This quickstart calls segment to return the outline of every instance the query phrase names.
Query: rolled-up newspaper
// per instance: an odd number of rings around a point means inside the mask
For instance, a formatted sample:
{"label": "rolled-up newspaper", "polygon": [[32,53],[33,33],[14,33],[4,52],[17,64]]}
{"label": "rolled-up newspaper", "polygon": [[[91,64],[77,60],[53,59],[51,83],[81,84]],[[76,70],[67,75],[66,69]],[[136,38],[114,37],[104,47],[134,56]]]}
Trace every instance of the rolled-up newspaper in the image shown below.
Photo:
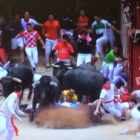
{"label": "rolled-up newspaper", "polygon": [[15,116],[18,120],[22,122],[22,120],[19,116],[15,115]]}

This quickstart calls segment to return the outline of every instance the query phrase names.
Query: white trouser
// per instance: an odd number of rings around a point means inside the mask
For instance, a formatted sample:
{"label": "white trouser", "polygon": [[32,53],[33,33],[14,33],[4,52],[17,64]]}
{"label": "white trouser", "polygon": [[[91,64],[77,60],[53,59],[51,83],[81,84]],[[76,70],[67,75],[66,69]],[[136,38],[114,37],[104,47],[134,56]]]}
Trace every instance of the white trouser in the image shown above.
{"label": "white trouser", "polygon": [[112,50],[114,49],[115,39],[114,32],[112,28],[110,28],[106,31],[108,32],[108,36],[111,47],[111,51]]}
{"label": "white trouser", "polygon": [[120,81],[121,81],[125,84],[126,83],[125,79],[121,76],[120,75],[118,76],[113,76],[113,84],[115,84]]}
{"label": "white trouser", "polygon": [[115,105],[114,101],[110,102],[112,103],[102,103],[105,110],[107,111],[114,116],[118,118],[121,117],[122,113],[121,114],[121,110],[116,108]]}
{"label": "white trouser", "polygon": [[102,67],[103,71],[103,75],[105,78],[109,78],[109,79],[111,82],[112,84],[113,80],[114,67],[114,63],[113,62],[111,63],[106,63],[104,61]]}
{"label": "white trouser", "polygon": [[57,62],[63,61],[64,62],[68,64],[70,64],[70,59],[61,59],[57,58]]}
{"label": "white trouser", "polygon": [[24,38],[20,37],[22,38],[15,39],[17,38],[13,38],[12,37],[11,42],[12,49],[17,49],[19,47],[24,47]]}
{"label": "white trouser", "polygon": [[28,58],[31,66],[32,68],[36,68],[36,66],[38,62],[38,52],[37,47],[32,47],[34,48],[28,47],[26,47],[25,50]]}
{"label": "white trouser", "polygon": [[8,134],[5,140],[12,140],[12,138],[14,135],[14,130],[11,120],[11,118],[6,118],[1,112],[0,115],[0,135],[5,132],[6,128],[8,130]]}
{"label": "white trouser", "polygon": [[56,40],[46,39],[46,44],[45,42],[46,48],[46,65],[49,65],[49,57],[51,52],[54,48],[58,42],[58,40]]}
{"label": "white trouser", "polygon": [[85,62],[86,63],[91,62],[91,60],[92,54],[86,54],[78,53],[77,64],[77,66],[79,66]]}
{"label": "white trouser", "polygon": [[103,45],[107,43],[108,41],[108,36],[103,35],[103,36],[97,39],[96,42],[96,54],[94,55],[98,55],[98,51],[99,52],[101,53],[101,57],[104,58],[103,49]]}

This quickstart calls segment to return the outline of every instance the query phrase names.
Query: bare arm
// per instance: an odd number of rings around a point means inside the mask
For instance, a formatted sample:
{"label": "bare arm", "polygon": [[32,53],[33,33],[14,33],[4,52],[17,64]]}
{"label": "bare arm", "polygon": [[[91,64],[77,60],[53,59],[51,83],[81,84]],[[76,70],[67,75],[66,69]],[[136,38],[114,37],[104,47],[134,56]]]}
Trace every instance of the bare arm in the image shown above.
{"label": "bare arm", "polygon": [[41,44],[43,49],[45,49],[45,45],[43,40],[40,38],[39,40]]}
{"label": "bare arm", "polygon": [[101,106],[102,100],[102,98],[100,98],[97,105],[96,109],[94,113],[96,115],[98,115],[100,106]]}
{"label": "bare arm", "polygon": [[43,27],[43,24],[39,23],[37,23],[36,26],[40,26]]}
{"label": "bare arm", "polygon": [[111,24],[111,28],[116,32],[119,34],[122,32],[120,31],[112,25]]}

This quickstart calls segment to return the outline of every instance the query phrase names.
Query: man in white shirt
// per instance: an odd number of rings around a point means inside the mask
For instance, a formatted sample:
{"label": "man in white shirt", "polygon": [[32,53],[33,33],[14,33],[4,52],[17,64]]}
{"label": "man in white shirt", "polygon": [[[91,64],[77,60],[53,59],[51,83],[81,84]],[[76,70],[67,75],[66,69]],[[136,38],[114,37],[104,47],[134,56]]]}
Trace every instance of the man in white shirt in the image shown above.
{"label": "man in white shirt", "polygon": [[99,102],[98,103],[95,111],[94,114],[97,115],[100,113],[99,110],[99,109],[101,105],[102,104],[104,108],[104,109],[117,118],[121,118],[124,114],[125,115],[123,111],[117,108],[116,109],[115,102],[116,102],[115,97],[116,96],[115,93],[115,86],[112,84],[111,84],[109,79],[105,78],[104,79],[103,84],[104,82],[103,88],[100,94]]}
{"label": "man in white shirt", "polygon": [[18,86],[15,86],[15,91],[8,96],[2,105],[0,109],[0,135],[5,132],[6,128],[8,130],[8,134],[6,140],[12,140],[12,138],[14,134],[15,131],[16,135],[18,135],[18,131],[13,122],[13,117],[15,117],[21,119],[16,115],[29,116],[23,112],[19,110],[18,106],[20,98],[21,98],[22,88],[20,85],[16,85]]}
{"label": "man in white shirt", "polygon": [[[21,19],[21,23],[25,32],[27,29],[27,25],[26,27],[27,23],[30,23],[34,29],[35,26],[41,26],[42,28],[43,24],[38,23],[37,21],[29,17],[29,15],[30,17],[29,12],[25,12],[24,14],[24,18]],[[25,42],[25,38],[23,36],[22,39],[20,43],[19,43],[21,46],[20,45],[21,57],[22,60],[20,61],[24,62],[24,48],[23,50]]]}
{"label": "man in white shirt", "polygon": [[102,19],[101,18],[97,13],[95,16],[94,14],[94,17],[95,21],[93,22],[91,27],[94,32],[95,30],[97,40],[96,41],[96,54],[94,55],[98,56],[96,57],[101,56],[101,61],[104,57],[103,50],[103,45],[107,43],[108,41],[108,33],[107,29],[110,28],[111,28],[118,33],[120,33],[120,31],[118,30],[106,20]]}

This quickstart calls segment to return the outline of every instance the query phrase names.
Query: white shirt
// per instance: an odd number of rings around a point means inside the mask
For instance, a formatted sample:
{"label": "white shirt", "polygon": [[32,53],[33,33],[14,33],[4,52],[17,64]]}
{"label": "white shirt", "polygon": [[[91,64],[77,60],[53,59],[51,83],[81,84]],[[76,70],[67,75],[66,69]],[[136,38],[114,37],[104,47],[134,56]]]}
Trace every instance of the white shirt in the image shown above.
{"label": "white shirt", "polygon": [[117,64],[115,68],[114,67],[114,72],[113,76],[121,76],[122,74],[122,72],[123,68],[121,64]]}
{"label": "white shirt", "polygon": [[102,98],[102,102],[104,103],[105,102],[112,101],[114,98],[115,93],[114,92],[115,89],[113,88],[115,88],[113,84],[111,84],[111,86],[110,90],[102,89],[101,93],[100,94],[100,98]]}
{"label": "white shirt", "polygon": [[9,61],[2,67],[9,72],[11,72],[13,68],[18,67],[18,64],[14,64],[16,65],[12,67],[10,65],[10,61]]}
{"label": "white shirt", "polygon": [[13,92],[13,93],[10,94],[6,99],[2,105],[0,109],[0,110],[4,113],[5,117],[11,118],[13,113],[18,113],[16,114],[21,115],[25,114],[21,111],[20,110],[18,106],[19,102],[19,98],[17,94]]}
{"label": "white shirt", "polygon": [[30,17],[28,22],[25,22],[24,18],[21,19],[21,23],[22,25],[24,30],[28,30],[27,29],[26,27],[27,23],[31,23],[32,27],[34,27],[38,22],[35,20],[31,18]]}
{"label": "white shirt", "polygon": [[[102,19],[100,22],[101,23],[97,23],[96,21],[93,22],[91,28],[94,29],[95,29],[96,33],[97,34],[102,34],[106,36],[108,36],[107,31],[107,27],[109,27],[110,29],[111,25],[107,20]],[[95,27],[96,27],[97,28],[95,28]]]}

